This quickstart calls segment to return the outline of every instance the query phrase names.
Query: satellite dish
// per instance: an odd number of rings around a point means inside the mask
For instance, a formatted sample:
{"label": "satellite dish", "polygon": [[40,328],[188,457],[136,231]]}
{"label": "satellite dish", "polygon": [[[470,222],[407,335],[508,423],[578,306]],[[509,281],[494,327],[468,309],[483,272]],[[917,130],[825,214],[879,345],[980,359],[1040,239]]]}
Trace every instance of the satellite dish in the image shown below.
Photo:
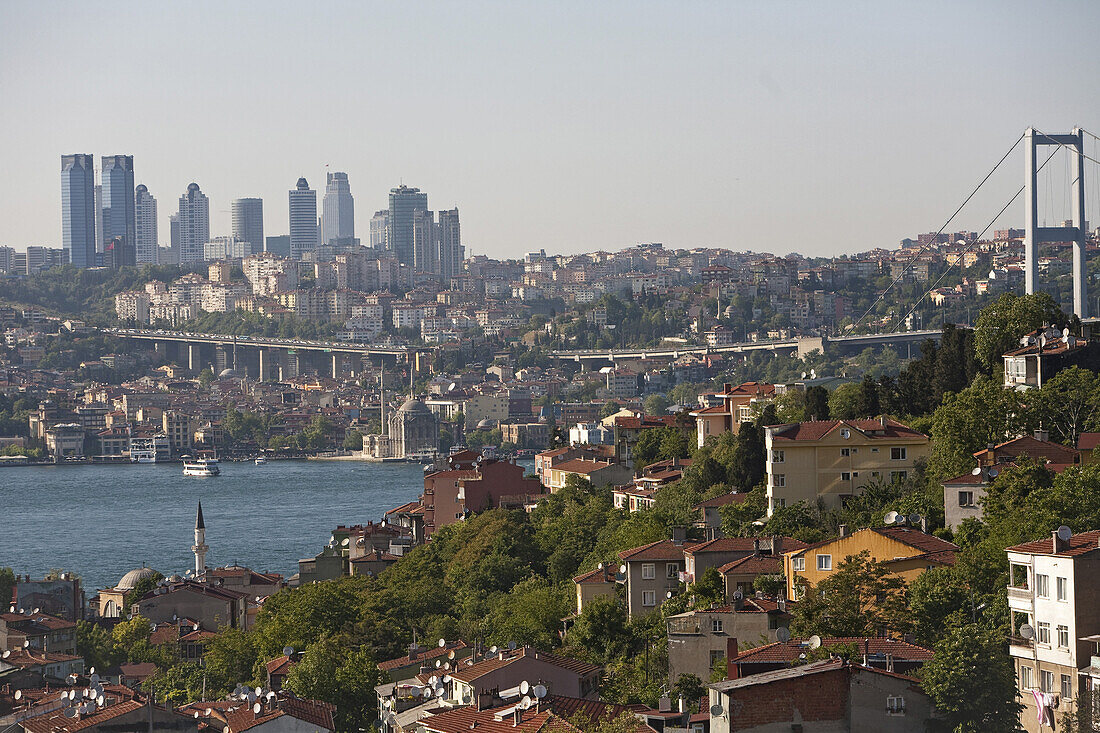
{"label": "satellite dish", "polygon": [[1040,348],[1044,348],[1046,346],[1047,342],[1045,335],[1041,336],[1040,335],[1039,342]]}
{"label": "satellite dish", "polygon": [[899,513],[896,517],[894,523],[896,525],[903,525],[906,523],[907,519],[905,515]]}
{"label": "satellite dish", "polygon": [[101,694],[97,696],[96,701],[97,706],[102,707],[104,706],[105,702],[105,696]]}
{"label": "satellite dish", "polygon": [[669,591],[666,591],[666,599],[670,599],[673,597],[673,593],[670,589]]}
{"label": "satellite dish", "polygon": [[347,547],[350,543],[350,538],[344,538],[342,542],[341,541],[341,546]]}
{"label": "satellite dish", "polygon": [[971,471],[971,475],[977,476],[981,474],[981,467],[976,467]]}
{"label": "satellite dish", "polygon": [[1062,331],[1063,338],[1064,337],[1068,337],[1070,334],[1070,330],[1068,327],[1064,327]]}
{"label": "satellite dish", "polygon": [[434,663],[436,668],[442,667],[441,666],[442,662],[440,661],[442,660],[436,659]]}
{"label": "satellite dish", "polygon": [[533,704],[532,699],[528,696],[524,696],[521,700],[519,704],[520,708],[525,710],[530,708]]}
{"label": "satellite dish", "polygon": [[802,373],[801,371],[801,378],[804,379],[807,377],[807,372],[803,371]]}
{"label": "satellite dish", "polygon": [[23,646],[24,648],[28,648],[30,645],[30,640],[28,639],[23,642]]}
{"label": "satellite dish", "polygon": [[437,676],[433,675],[429,678],[428,682],[431,687],[435,687],[440,679]]}
{"label": "satellite dish", "polygon": [[507,645],[509,650],[515,650],[517,646],[516,642],[514,641],[509,641]]}
{"label": "satellite dish", "polygon": [[789,641],[791,637],[790,630],[786,627],[778,627],[776,630],[776,637],[779,642],[785,643]]}
{"label": "satellite dish", "polygon": [[920,524],[922,519],[921,515],[917,513],[913,513],[908,516],[908,521],[915,526]]}
{"label": "satellite dish", "polygon": [[290,646],[285,646],[282,651],[284,656],[291,657],[294,653],[294,649]]}
{"label": "satellite dish", "polygon": [[204,717],[210,717],[212,710],[211,708],[207,708],[204,712]]}
{"label": "satellite dish", "polygon": [[200,713],[197,709],[192,716],[196,719],[197,719],[200,717]]}
{"label": "satellite dish", "polygon": [[443,637],[438,640],[438,645],[441,649],[442,648],[446,646],[446,641]]}
{"label": "satellite dish", "polygon": [[710,707],[710,713],[712,717],[718,717],[723,715],[724,711],[721,705],[715,704]]}
{"label": "satellite dish", "polygon": [[452,678],[448,675],[444,675],[442,679],[442,683],[444,684],[448,684],[451,682]]}
{"label": "satellite dish", "polygon": [[32,612],[34,614],[38,614],[40,613],[40,609],[39,607],[35,607]]}
{"label": "satellite dish", "polygon": [[261,711],[263,707],[261,703],[257,702],[256,702],[252,707],[254,714],[258,715]]}
{"label": "satellite dish", "polygon": [[20,700],[22,697],[22,690],[16,690],[14,697],[15,700]]}
{"label": "satellite dish", "polygon": [[454,660],[456,656],[456,654],[454,650],[450,650],[447,655],[449,660]]}
{"label": "satellite dish", "polygon": [[157,627],[157,625],[155,622],[151,622],[150,626],[152,631],[156,631]]}
{"label": "satellite dish", "polygon": [[1,655],[0,653],[0,658],[6,658],[10,656],[10,652],[9,650],[5,650]]}
{"label": "satellite dish", "polygon": [[811,379],[816,379],[817,375],[816,374],[816,369],[811,369],[810,373]]}
{"label": "satellite dish", "polygon": [[489,652],[492,656],[493,655],[497,654],[499,650],[497,646],[496,647],[495,645],[490,647]]}
{"label": "satellite dish", "polygon": [[521,695],[525,695],[529,692],[531,687],[528,681],[522,680],[519,686]]}
{"label": "satellite dish", "polygon": [[256,687],[254,691],[257,698],[261,697],[264,693],[263,688],[258,686],[259,687]]}
{"label": "satellite dish", "polygon": [[544,698],[547,694],[547,689],[545,685],[539,684],[532,689],[532,693],[536,699],[540,699]]}
{"label": "satellite dish", "polygon": [[809,638],[808,643],[808,647],[811,649],[816,649],[821,647],[822,643],[820,636],[814,635]]}
{"label": "satellite dish", "polygon": [[743,599],[744,597],[744,593],[739,589],[734,592],[733,596],[734,600],[738,600],[739,601]]}
{"label": "satellite dish", "polygon": [[600,562],[599,564],[598,562],[597,569],[599,570],[603,570],[604,568],[604,563]]}
{"label": "satellite dish", "polygon": [[887,512],[884,518],[884,523],[888,525],[894,524],[898,516],[898,512],[894,511],[889,511],[891,512]]}
{"label": "satellite dish", "polygon": [[1064,542],[1068,542],[1072,536],[1072,531],[1069,527],[1065,525],[1060,525],[1057,530],[1057,534],[1058,538]]}
{"label": "satellite dish", "polygon": [[846,440],[850,438],[851,434],[850,430],[846,428],[841,430],[841,437]]}
{"label": "satellite dish", "polygon": [[624,574],[627,572],[627,567],[624,563],[619,566],[619,573]]}
{"label": "satellite dish", "polygon": [[413,697],[419,697],[423,694],[421,688],[417,687],[414,687],[411,689],[411,693]]}
{"label": "satellite dish", "polygon": [[992,467],[987,470],[989,478],[996,478],[999,474],[999,469]]}
{"label": "satellite dish", "polygon": [[1035,637],[1035,632],[1033,627],[1029,624],[1024,623],[1019,630],[1020,636],[1026,640],[1030,640]]}

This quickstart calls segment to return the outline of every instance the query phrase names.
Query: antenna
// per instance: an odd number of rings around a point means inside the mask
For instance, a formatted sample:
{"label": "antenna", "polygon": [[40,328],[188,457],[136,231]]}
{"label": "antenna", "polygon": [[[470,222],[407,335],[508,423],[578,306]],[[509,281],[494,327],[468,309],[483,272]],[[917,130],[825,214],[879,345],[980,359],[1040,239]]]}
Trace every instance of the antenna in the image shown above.
{"label": "antenna", "polygon": [[822,643],[821,637],[815,634],[810,637],[808,641],[808,647],[811,649],[816,649],[821,647]]}
{"label": "antenna", "polygon": [[1069,526],[1064,525],[1060,525],[1057,530],[1057,534],[1058,538],[1064,542],[1068,542],[1072,536],[1072,531]]}
{"label": "antenna", "polygon": [[791,637],[790,630],[786,627],[778,627],[776,630],[776,637],[779,642],[785,643],[789,641]]}
{"label": "antenna", "polygon": [[898,516],[898,512],[894,511],[890,511],[886,513],[884,519],[884,523],[888,525],[895,523]]}

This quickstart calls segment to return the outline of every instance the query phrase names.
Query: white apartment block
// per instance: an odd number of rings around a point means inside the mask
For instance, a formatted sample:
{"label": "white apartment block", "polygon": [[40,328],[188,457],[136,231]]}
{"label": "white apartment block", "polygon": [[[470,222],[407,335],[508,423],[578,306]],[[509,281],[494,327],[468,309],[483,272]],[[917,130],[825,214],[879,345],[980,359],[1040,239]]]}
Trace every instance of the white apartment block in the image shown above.
{"label": "white apartment block", "polygon": [[150,315],[150,297],[148,293],[140,291],[126,291],[116,295],[115,299],[116,313],[119,319],[125,321],[134,321],[138,323],[148,323]]}

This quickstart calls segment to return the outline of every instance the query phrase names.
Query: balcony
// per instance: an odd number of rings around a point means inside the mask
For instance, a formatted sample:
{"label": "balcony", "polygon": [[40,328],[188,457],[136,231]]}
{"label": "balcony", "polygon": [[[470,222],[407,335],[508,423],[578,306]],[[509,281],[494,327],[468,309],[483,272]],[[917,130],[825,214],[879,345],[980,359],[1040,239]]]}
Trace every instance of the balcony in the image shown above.
{"label": "balcony", "polygon": [[1025,587],[1007,586],[1007,594],[1009,599],[1024,600],[1030,603],[1032,599],[1032,593],[1029,588]]}
{"label": "balcony", "polygon": [[1034,639],[1028,640],[1016,635],[1009,636],[1009,652],[1011,656],[1018,657],[1025,657],[1030,658],[1034,655],[1035,645]]}

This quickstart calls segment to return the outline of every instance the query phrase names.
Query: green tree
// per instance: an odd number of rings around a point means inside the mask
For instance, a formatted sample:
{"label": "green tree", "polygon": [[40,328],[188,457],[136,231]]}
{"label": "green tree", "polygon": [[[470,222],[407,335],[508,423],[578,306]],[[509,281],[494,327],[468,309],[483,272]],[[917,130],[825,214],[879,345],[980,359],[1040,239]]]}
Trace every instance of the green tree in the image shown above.
{"label": "green tree", "polygon": [[1020,337],[1045,325],[1061,326],[1068,321],[1060,307],[1048,293],[1041,292],[1028,295],[1003,294],[999,299],[982,310],[975,327],[974,338],[974,350],[978,360],[989,370],[1001,365],[1003,353],[1017,346]]}
{"label": "green tree", "polygon": [[804,584],[804,593],[792,612],[791,631],[799,635],[818,634],[824,636],[876,636],[887,630],[898,632],[909,628],[909,614],[905,606],[906,585],[903,579],[891,573],[884,563],[871,561],[869,552],[864,551],[858,555],[846,557],[830,576],[816,585]]}
{"label": "green tree", "polygon": [[165,578],[161,573],[154,571],[152,574],[141,579],[135,584],[133,588],[126,592],[124,599],[125,608],[129,609],[131,605],[135,603],[145,595],[156,588],[160,582]]}
{"label": "green tree", "polygon": [[343,447],[348,450],[358,451],[363,449],[363,435],[357,430],[352,429],[347,431],[343,443]]}
{"label": "green tree", "polygon": [[16,579],[13,569],[9,567],[0,567],[0,612],[7,612],[9,604],[13,603],[14,590],[16,583]]}
{"label": "green tree", "polygon": [[203,691],[204,669],[196,662],[183,662],[172,666],[166,669],[160,669],[143,683],[144,690],[148,693],[155,692],[158,700],[167,702],[175,706],[199,699]]}
{"label": "green tree", "polygon": [[824,420],[829,419],[830,415],[829,408],[829,395],[826,389],[820,386],[811,386],[805,391],[804,410],[802,420]]}
{"label": "green tree", "polygon": [[1016,699],[1016,682],[1012,663],[1005,646],[1003,632],[971,623],[957,623],[951,627],[935,646],[933,658],[925,663],[921,671],[923,689],[932,697],[939,715],[939,730],[960,733],[985,733],[989,731],[1016,731],[1021,708]]}
{"label": "green tree", "polygon": [[625,654],[628,648],[627,619],[625,608],[615,595],[597,597],[585,603],[583,610],[566,638],[569,647],[580,651],[595,661],[604,662]]}
{"label": "green tree", "polygon": [[1100,403],[1100,380],[1094,372],[1074,366],[1060,371],[1047,381],[1035,392],[1031,405],[1034,421],[1050,430],[1052,438],[1071,446],[1076,446],[1078,435],[1088,427],[1094,425]]}
{"label": "green tree", "polygon": [[765,452],[765,446],[762,428],[750,423],[742,423],[737,434],[736,447],[732,462],[729,468],[729,482],[734,489],[741,492],[749,491],[763,480],[766,471]]}
{"label": "green tree", "polygon": [[367,650],[351,648],[346,642],[330,637],[326,637],[319,640],[307,649],[288,675],[285,686],[301,697],[321,700],[337,706],[335,717],[338,731],[367,730],[377,716],[377,696],[373,688],[384,681],[384,676],[379,670]]}
{"label": "green tree", "polygon": [[667,409],[671,404],[668,398],[662,394],[652,394],[645,398],[643,405],[645,413],[649,415],[665,415]]}
{"label": "green tree", "polygon": [[860,398],[860,385],[853,383],[839,385],[829,397],[829,414],[834,419],[846,420],[861,417],[860,412],[861,407]]}
{"label": "green tree", "polygon": [[691,706],[699,700],[702,696],[706,694],[706,689],[698,676],[691,673],[681,673],[675,683],[672,692],[676,695],[683,698],[688,706]]}
{"label": "green tree", "polygon": [[208,389],[210,385],[214,380],[214,374],[210,368],[203,368],[198,375],[198,382],[203,389]]}
{"label": "green tree", "polygon": [[609,399],[602,407],[599,415],[601,420],[610,416],[618,412],[621,408],[619,404]]}
{"label": "green tree", "polygon": [[999,443],[1022,432],[1026,425],[1023,416],[1023,409],[1018,391],[1005,389],[988,376],[978,376],[970,386],[958,393],[947,395],[932,417],[932,431],[931,472],[935,478],[946,479],[971,469],[973,465],[973,453],[992,443]]}
{"label": "green tree", "polygon": [[104,670],[121,661],[115,651],[114,639],[109,629],[89,621],[78,620],[76,632],[77,653],[84,658],[87,667]]}
{"label": "green tree", "polygon": [[859,385],[855,401],[856,417],[867,418],[874,417],[880,413],[880,404],[878,383],[867,373]]}

